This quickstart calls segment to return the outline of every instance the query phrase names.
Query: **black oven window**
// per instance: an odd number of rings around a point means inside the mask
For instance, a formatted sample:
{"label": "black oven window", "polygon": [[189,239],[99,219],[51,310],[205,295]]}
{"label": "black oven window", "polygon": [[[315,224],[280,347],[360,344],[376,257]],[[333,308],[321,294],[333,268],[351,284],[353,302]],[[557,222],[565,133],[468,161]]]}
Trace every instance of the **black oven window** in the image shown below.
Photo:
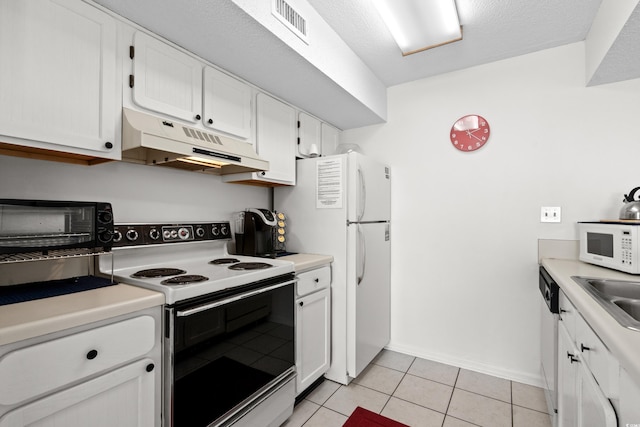
{"label": "black oven window", "polygon": [[173,425],[177,427],[205,427],[284,373],[294,365],[294,295],[293,284],[234,302],[187,317],[177,317],[175,336],[175,389]]}
{"label": "black oven window", "polygon": [[587,233],[587,252],[591,254],[599,255],[611,258],[613,258],[614,254],[613,243],[613,234],[595,233]]}

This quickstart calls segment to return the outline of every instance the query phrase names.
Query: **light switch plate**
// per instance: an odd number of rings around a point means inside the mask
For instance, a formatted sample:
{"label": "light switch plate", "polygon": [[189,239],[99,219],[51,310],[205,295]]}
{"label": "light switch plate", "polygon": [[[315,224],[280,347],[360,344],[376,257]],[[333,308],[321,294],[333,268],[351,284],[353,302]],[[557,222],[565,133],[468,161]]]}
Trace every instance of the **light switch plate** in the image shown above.
{"label": "light switch plate", "polygon": [[557,223],[561,222],[561,207],[541,207],[541,213],[540,222],[548,222]]}

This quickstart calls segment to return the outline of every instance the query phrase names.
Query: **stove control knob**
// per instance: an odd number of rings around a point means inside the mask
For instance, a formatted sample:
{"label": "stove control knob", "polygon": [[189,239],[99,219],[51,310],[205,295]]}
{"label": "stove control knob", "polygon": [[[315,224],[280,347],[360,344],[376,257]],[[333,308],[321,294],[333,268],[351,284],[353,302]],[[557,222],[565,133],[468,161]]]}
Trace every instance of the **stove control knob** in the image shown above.
{"label": "stove control knob", "polygon": [[178,236],[178,232],[174,229],[169,232],[169,238],[174,239]]}
{"label": "stove control knob", "polygon": [[178,237],[183,240],[185,240],[189,238],[190,237],[190,233],[188,229],[184,227],[183,227],[178,230]]}
{"label": "stove control knob", "polygon": [[98,240],[102,243],[108,243],[112,242],[114,234],[112,231],[108,230],[103,230],[98,232]]}
{"label": "stove control knob", "polygon": [[222,235],[225,236],[229,236],[229,231],[228,227],[224,224],[222,224],[220,230]]}
{"label": "stove control knob", "polygon": [[220,234],[220,230],[218,224],[213,224],[211,231],[214,236],[218,236]]}
{"label": "stove control knob", "polygon": [[131,229],[126,232],[126,237],[129,241],[133,241],[132,242],[137,240],[139,236],[138,232],[134,229]]}
{"label": "stove control knob", "polygon": [[205,229],[201,227],[197,227],[195,231],[195,234],[199,237],[201,238],[205,236]]}
{"label": "stove control knob", "polygon": [[113,242],[116,243],[120,242],[121,241],[123,237],[122,233],[118,230],[115,230],[113,234]]}
{"label": "stove control knob", "polygon": [[158,240],[160,237],[160,231],[156,228],[152,228],[149,232],[149,237],[153,240]]}
{"label": "stove control knob", "polygon": [[99,212],[98,213],[98,221],[102,223],[111,223],[113,220],[113,216],[111,212],[107,211],[101,211]]}

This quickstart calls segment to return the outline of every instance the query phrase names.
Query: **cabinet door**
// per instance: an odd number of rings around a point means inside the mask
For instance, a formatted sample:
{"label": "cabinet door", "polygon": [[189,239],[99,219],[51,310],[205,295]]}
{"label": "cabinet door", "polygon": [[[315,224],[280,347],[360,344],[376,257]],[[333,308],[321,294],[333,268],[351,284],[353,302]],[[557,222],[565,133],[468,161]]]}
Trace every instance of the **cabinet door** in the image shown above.
{"label": "cabinet door", "polygon": [[269,170],[259,174],[263,178],[277,183],[288,184],[295,184],[295,152],[296,130],[295,109],[267,95],[260,93],[257,97],[257,152],[261,157],[269,162]]}
{"label": "cabinet door", "polygon": [[248,85],[225,74],[211,67],[204,67],[204,113],[203,117],[205,126],[234,136],[249,141],[251,134],[251,89]]}
{"label": "cabinet door", "polygon": [[321,125],[321,146],[320,153],[322,156],[326,156],[334,154],[336,150],[337,146],[339,142],[339,137],[340,131],[337,129],[323,122]]}
{"label": "cabinet door", "polygon": [[202,64],[194,58],[158,40],[138,31],[134,36],[134,48],[133,69],[134,77],[132,99],[135,104],[149,110],[165,114],[194,123],[200,121],[202,104]]}
{"label": "cabinet door", "polygon": [[582,317],[578,315],[575,322],[576,334],[576,339],[575,343],[577,348],[581,353],[581,357],[584,361],[584,363],[595,378],[603,392],[609,398],[617,398],[619,386],[619,364],[617,360],[608,350],[599,338]]}
{"label": "cabinet door", "polygon": [[615,413],[610,402],[604,395],[595,379],[584,363],[579,363],[577,367],[578,394],[580,398],[578,406],[578,425],[581,427],[617,427],[617,422]]}
{"label": "cabinet door", "polygon": [[116,132],[116,96],[119,90],[116,75],[116,23],[110,16],[83,2],[68,0],[8,0],[0,2],[0,121],[0,134],[20,139],[19,144],[60,151],[119,159],[120,153]]}
{"label": "cabinet door", "polygon": [[158,368],[151,359],[144,359],[71,388],[56,393],[11,411],[0,419],[0,427],[21,427],[25,426],[44,427],[89,427],[154,427],[156,407],[155,402],[155,375],[154,370]]}
{"label": "cabinet door", "polygon": [[559,323],[558,330],[558,415],[559,427],[578,427],[578,422],[577,407],[578,403],[576,383],[577,374],[576,370],[577,366],[577,351],[563,321]]}
{"label": "cabinet door", "polygon": [[312,145],[314,145],[316,150],[321,150],[321,121],[304,113],[300,113],[298,118],[299,122],[298,139],[298,151],[297,155],[300,157],[309,157]]}
{"label": "cabinet door", "polygon": [[297,371],[296,386],[296,393],[299,394],[328,370],[330,359],[330,289],[324,290],[311,294],[297,300],[296,327],[296,367]]}

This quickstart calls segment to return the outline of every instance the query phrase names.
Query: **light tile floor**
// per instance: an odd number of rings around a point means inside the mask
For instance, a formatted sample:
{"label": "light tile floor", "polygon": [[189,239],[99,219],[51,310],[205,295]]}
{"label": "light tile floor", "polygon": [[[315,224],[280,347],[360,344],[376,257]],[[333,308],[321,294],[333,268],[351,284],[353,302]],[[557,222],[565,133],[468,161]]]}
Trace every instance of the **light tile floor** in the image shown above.
{"label": "light tile floor", "polygon": [[547,412],[544,392],[539,388],[387,350],[383,350],[363,373],[348,386],[326,380],[295,407],[293,415],[283,426],[288,427],[341,427],[357,405],[413,427],[471,427],[475,426],[496,427],[551,427],[551,422]]}

